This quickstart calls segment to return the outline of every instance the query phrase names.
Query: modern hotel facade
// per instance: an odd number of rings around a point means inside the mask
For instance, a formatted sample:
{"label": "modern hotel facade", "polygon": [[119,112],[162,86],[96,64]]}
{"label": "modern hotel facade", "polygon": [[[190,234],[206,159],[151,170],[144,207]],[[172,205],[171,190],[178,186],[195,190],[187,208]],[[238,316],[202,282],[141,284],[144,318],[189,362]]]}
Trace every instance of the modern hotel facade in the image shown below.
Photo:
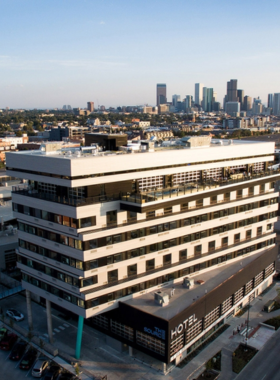
{"label": "modern hotel facade", "polygon": [[274,182],[279,179],[279,173],[270,169],[274,156],[274,143],[234,141],[211,141],[204,138],[191,138],[184,142],[185,146],[169,149],[160,148],[152,149],[144,141],[138,152],[131,153],[124,147],[115,152],[100,152],[94,146],[83,152],[64,150],[54,144],[45,144],[39,152],[7,153],[7,170],[9,175],[28,180],[27,188],[13,188],[13,206],[15,215],[18,219],[19,237],[18,266],[22,271],[22,287],[46,300],[48,309],[51,302],[78,315],[79,321],[76,355],[80,357],[81,335],[84,318],[111,337],[148,354],[168,365],[178,363],[240,308],[270,284],[275,270],[276,253],[273,226],[277,219],[278,195],[274,190]]}

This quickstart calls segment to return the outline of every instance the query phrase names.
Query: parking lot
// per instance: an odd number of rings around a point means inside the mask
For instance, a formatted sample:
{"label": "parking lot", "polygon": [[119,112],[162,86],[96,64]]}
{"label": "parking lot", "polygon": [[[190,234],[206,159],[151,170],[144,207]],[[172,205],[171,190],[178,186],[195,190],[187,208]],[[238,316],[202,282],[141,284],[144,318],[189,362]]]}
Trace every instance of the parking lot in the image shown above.
{"label": "parking lot", "polygon": [[19,367],[20,359],[19,361],[15,361],[9,360],[9,356],[10,352],[9,350],[8,352],[0,350],[0,364],[1,362],[0,377],[1,379],[16,380],[27,378],[34,379],[34,378],[31,374],[31,369],[28,371],[21,370]]}

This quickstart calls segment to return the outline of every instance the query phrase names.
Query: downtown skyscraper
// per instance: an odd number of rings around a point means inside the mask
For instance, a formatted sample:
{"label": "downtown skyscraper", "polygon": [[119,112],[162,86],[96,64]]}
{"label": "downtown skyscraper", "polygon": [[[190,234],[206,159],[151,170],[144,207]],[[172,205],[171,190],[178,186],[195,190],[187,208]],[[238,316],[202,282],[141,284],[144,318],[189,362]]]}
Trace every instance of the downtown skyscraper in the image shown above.
{"label": "downtown skyscraper", "polygon": [[167,102],[166,91],[166,84],[157,84],[156,101],[158,107],[161,104],[165,104]]}

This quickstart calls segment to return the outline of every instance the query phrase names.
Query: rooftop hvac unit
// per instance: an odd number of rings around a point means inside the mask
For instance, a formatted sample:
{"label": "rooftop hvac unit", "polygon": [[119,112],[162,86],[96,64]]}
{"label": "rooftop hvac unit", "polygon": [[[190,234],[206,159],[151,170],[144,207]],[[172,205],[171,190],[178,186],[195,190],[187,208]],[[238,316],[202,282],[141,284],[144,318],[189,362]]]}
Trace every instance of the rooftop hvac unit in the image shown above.
{"label": "rooftop hvac unit", "polygon": [[154,300],[156,304],[163,307],[169,304],[169,295],[166,293],[159,291],[154,293]]}
{"label": "rooftop hvac unit", "polygon": [[187,277],[185,278],[184,278],[183,282],[183,286],[188,289],[192,288],[194,285],[194,280]]}

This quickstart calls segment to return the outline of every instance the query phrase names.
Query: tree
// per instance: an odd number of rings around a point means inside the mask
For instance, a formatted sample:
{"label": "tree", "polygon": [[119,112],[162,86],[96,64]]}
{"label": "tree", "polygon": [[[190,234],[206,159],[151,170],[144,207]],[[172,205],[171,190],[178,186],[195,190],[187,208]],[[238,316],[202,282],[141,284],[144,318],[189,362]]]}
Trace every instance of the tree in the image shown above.
{"label": "tree", "polygon": [[75,368],[75,372],[78,378],[80,379],[79,375],[83,373],[81,372],[80,368],[79,363],[76,363],[74,367]]}
{"label": "tree", "polygon": [[19,131],[16,131],[16,136],[18,137],[22,137],[22,135],[23,135],[21,130],[17,130]]}

